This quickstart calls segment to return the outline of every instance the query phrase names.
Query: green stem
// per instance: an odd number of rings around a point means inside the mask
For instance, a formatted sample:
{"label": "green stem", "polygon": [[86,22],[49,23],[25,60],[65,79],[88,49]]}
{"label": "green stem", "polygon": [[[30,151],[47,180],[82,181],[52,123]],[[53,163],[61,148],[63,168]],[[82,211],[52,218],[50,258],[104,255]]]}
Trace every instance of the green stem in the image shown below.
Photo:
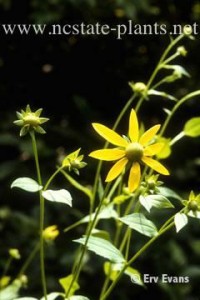
{"label": "green stem", "polygon": [[57,169],[50,177],[45,185],[43,189],[44,191],[48,189],[49,186],[59,172],[61,172],[61,171],[63,167],[61,167],[57,168]]}
{"label": "green stem", "polygon": [[23,265],[17,276],[17,278],[19,278],[24,274],[25,274],[26,269],[27,269],[34,258],[37,252],[39,251],[40,247],[40,242],[39,244],[38,242],[32,251]]}
{"label": "green stem", "polygon": [[170,146],[172,146],[186,135],[185,134],[183,131],[181,132],[173,138],[170,142]]}
{"label": "green stem", "polygon": [[68,290],[66,294],[66,297],[68,297],[72,287],[75,282],[77,282],[81,271],[83,260],[84,257],[87,249],[87,245],[91,234],[93,229],[94,229],[96,224],[97,218],[99,214],[101,209],[108,191],[110,186],[110,183],[108,183],[104,191],[104,193],[95,213],[93,220],[92,219],[90,223],[89,221],[88,227],[86,231],[86,239],[85,244],[80,248],[82,249],[78,263],[76,265],[75,269],[75,273],[71,282]]}
{"label": "green stem", "polygon": [[[45,203],[44,199],[42,195],[42,191],[39,191],[40,207],[40,260],[41,278],[44,296],[44,299],[47,300],[47,294],[46,279],[45,272],[44,253],[44,242],[43,237],[44,221]],[[37,145],[35,137],[35,133],[34,131],[30,131],[30,135],[31,137],[33,150],[35,161],[37,176],[39,185],[43,186],[42,185],[42,182],[40,168],[38,154]]]}
{"label": "green stem", "polygon": [[183,97],[181,100],[179,100],[173,108],[171,112],[167,117],[160,131],[160,132],[159,136],[163,136],[164,133],[171,120],[175,113],[181,105],[185,103],[186,101],[191,99],[192,98],[200,95],[200,90],[199,90],[192,92]]}
{"label": "green stem", "polygon": [[144,252],[152,245],[154,241],[155,241],[163,234],[174,226],[174,222],[171,223],[161,231],[158,232],[158,235],[157,235],[153,237],[137,252],[124,266],[118,275],[115,281],[114,280],[108,289],[100,299],[100,300],[104,300],[108,298],[108,297],[111,293],[114,288],[124,273],[127,268]]}
{"label": "green stem", "polygon": [[171,50],[184,36],[185,35],[181,35],[179,36],[170,43],[164,52],[159,61],[150,78],[147,85],[147,88],[148,90],[151,85],[156,76],[158,71],[159,71],[160,67]]}
{"label": "green stem", "polygon": [[7,261],[5,265],[5,267],[3,273],[1,277],[3,278],[7,273],[10,267],[13,260],[13,257],[10,256]]}

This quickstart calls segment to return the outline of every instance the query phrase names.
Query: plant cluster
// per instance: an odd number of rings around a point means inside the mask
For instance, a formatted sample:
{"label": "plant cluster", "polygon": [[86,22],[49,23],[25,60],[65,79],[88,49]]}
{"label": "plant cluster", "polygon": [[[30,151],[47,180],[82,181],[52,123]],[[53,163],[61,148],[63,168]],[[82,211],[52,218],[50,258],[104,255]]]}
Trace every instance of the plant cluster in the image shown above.
{"label": "plant cluster", "polygon": [[[49,119],[41,117],[42,109],[32,111],[28,104],[25,110],[17,113],[18,120],[14,122],[20,128],[20,137],[29,134],[31,139],[35,161],[37,180],[27,177],[19,177],[12,183],[11,188],[19,188],[28,192],[39,194],[40,206],[40,239],[21,268],[16,278],[10,278],[9,273],[9,267],[12,261],[21,259],[18,249],[10,249],[8,261],[0,280],[0,300],[9,300],[37,299],[32,297],[19,298],[20,291],[27,282],[26,271],[29,267],[35,255],[40,254],[41,284],[43,289],[42,300],[53,300],[57,298],[72,300],[88,300],[87,295],[79,295],[80,281],[81,272],[85,262],[85,255],[88,250],[95,253],[102,258],[102,272],[105,276],[105,280],[97,293],[96,299],[103,300],[108,299],[121,278],[125,276],[135,284],[144,285],[140,271],[133,266],[135,262],[161,236],[174,227],[177,233],[188,223],[190,217],[200,219],[200,194],[189,190],[187,199],[165,185],[166,176],[173,176],[173,170],[168,170],[167,159],[173,152],[173,146],[186,136],[193,138],[200,137],[200,117],[194,117],[187,120],[181,132],[174,131],[174,136],[168,137],[167,132],[168,126],[178,110],[188,101],[200,96],[200,90],[191,92],[179,99],[163,90],[163,86],[170,84],[184,76],[190,77],[189,73],[181,66],[173,62],[180,56],[186,56],[187,50],[179,43],[185,38],[193,38],[187,27],[180,36],[172,40],[160,59],[148,82],[129,82],[133,94],[119,114],[115,123],[112,128],[99,123],[92,123],[95,132],[106,141],[102,149],[93,151],[89,154],[91,163],[93,158],[99,160],[94,181],[91,188],[82,184],[78,179],[77,175],[81,175],[81,169],[87,166],[80,148],[66,156],[47,181],[43,182],[40,166],[36,134],[46,134],[42,126]],[[73,264],[71,274],[66,274],[65,278],[58,279],[63,291],[47,293],[49,289],[46,283],[45,264],[45,251],[62,231],[66,236],[69,231],[82,224],[86,224],[85,235],[73,241],[77,244],[78,249]],[[82,219],[64,229],[58,228],[57,224],[45,224],[45,201],[68,205],[69,211],[74,204],[69,190],[63,189],[51,189],[51,184],[57,175],[62,175],[74,187],[88,197],[90,206],[89,213]],[[145,125],[139,117],[141,108],[148,101],[153,103],[155,97],[159,97],[165,106],[163,109],[165,118],[162,124]],[[160,219],[161,225],[157,225],[151,212],[155,210],[161,211],[168,210],[168,218],[164,220]],[[146,237],[146,241],[138,250],[134,252],[135,231]],[[107,222],[114,219],[112,233],[101,229],[99,225],[102,221]],[[104,167],[103,161],[107,162],[111,167],[106,177],[102,178],[101,173]],[[120,133],[120,122],[127,123],[127,132]],[[127,112],[129,116],[127,121]]]}

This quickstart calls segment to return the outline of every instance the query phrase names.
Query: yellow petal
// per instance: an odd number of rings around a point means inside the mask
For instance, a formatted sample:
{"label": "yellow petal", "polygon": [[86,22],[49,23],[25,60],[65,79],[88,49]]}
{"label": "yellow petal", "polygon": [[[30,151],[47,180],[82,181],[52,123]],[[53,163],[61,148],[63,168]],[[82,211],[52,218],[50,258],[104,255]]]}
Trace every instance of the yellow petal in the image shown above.
{"label": "yellow petal", "polygon": [[151,158],[147,157],[143,157],[142,160],[145,164],[154,170],[161,174],[165,175],[169,175],[169,172],[162,164],[155,160]]}
{"label": "yellow petal", "polygon": [[148,130],[140,137],[139,142],[140,144],[144,145],[148,143],[156,134],[160,128],[160,126],[162,125],[158,124],[152,127]]}
{"label": "yellow petal", "polygon": [[145,148],[144,151],[144,156],[152,156],[160,152],[163,147],[164,147],[164,143],[157,143],[150,145]]}
{"label": "yellow petal", "polygon": [[137,188],[138,187],[140,182],[141,172],[139,163],[135,162],[137,163],[133,163],[133,164],[130,171],[128,182],[128,187],[130,191],[130,192],[134,192]]}
{"label": "yellow petal", "polygon": [[123,170],[128,161],[126,158],[122,158],[122,159],[115,163],[113,167],[110,170],[107,176],[105,181],[108,182],[112,181],[113,180],[120,175],[120,172],[121,174]]}
{"label": "yellow petal", "polygon": [[137,116],[135,110],[132,109],[131,112],[129,120],[129,136],[132,142],[137,142],[138,140],[139,132],[138,125],[138,121]]}
{"label": "yellow petal", "polygon": [[92,124],[97,133],[109,142],[113,144],[114,145],[124,147],[129,143],[118,134],[111,129],[101,124],[97,123],[94,123]]}
{"label": "yellow petal", "polygon": [[117,160],[125,156],[125,152],[124,150],[116,149],[103,149],[101,150],[97,150],[90,153],[89,156],[98,159],[108,161]]}

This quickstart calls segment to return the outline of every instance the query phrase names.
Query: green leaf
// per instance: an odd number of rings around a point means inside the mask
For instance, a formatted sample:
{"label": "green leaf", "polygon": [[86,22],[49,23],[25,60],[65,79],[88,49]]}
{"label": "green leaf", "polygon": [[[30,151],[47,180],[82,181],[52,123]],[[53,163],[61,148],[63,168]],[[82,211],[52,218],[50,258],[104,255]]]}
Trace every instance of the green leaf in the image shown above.
{"label": "green leaf", "polygon": [[[59,279],[59,282],[67,295],[68,291],[68,290],[70,286],[73,279],[73,274],[71,274],[66,277]],[[80,288],[79,284],[75,281],[72,286],[70,290],[69,297],[74,295],[75,292]]]}
{"label": "green leaf", "polygon": [[53,202],[57,202],[66,204],[70,206],[72,206],[72,199],[71,195],[68,191],[64,189],[59,189],[61,190],[47,190],[42,192],[42,194],[45,199]]}
{"label": "green leaf", "polygon": [[[120,271],[123,269],[124,265],[124,264],[115,263],[115,264],[109,262],[105,262],[104,267],[104,271],[107,276],[109,276],[109,279],[113,281],[116,280],[117,277]],[[127,267],[124,273],[124,274],[128,275],[133,283],[140,285],[144,285],[142,279],[141,280],[141,275],[139,271],[131,267]]]}
{"label": "green leaf", "polygon": [[24,297],[20,298],[16,298],[15,300],[39,300],[37,298],[29,297]]}
{"label": "green leaf", "polygon": [[200,211],[194,211],[190,210],[188,213],[188,216],[195,218],[200,219]]}
{"label": "green leaf", "polygon": [[158,232],[157,233],[157,229],[153,222],[152,222],[146,218],[143,214],[139,213],[134,213],[132,214],[131,214],[121,218],[119,218],[120,221],[129,226],[129,228],[133,229],[137,231],[146,236],[153,237],[151,236],[156,236]]}
{"label": "green leaf", "polygon": [[[122,254],[113,244],[106,240],[101,238],[90,236],[90,237],[87,244],[87,248],[98,255],[108,259],[113,262],[120,263],[124,262],[125,260]],[[86,241],[86,237],[84,235],[84,237],[77,240],[75,240],[73,241],[81,244],[84,245]]]}
{"label": "green leaf", "polygon": [[161,137],[157,139],[157,142],[163,143],[164,145],[160,152],[155,156],[160,159],[164,159],[170,156],[171,154],[171,152],[170,139],[164,138],[165,137]]}
{"label": "green leaf", "polygon": [[144,196],[141,195],[139,199],[141,204],[143,205],[149,213],[152,207],[159,208],[170,208],[174,207],[170,201],[165,197],[161,195],[157,195],[158,194],[154,195],[150,195]]}
{"label": "green leaf", "polygon": [[190,74],[186,71],[185,67],[184,69],[181,65],[164,65],[165,70],[166,69],[170,69],[174,70],[174,71],[177,77],[178,76],[180,79],[182,76],[183,75],[187,77],[190,77]]}
{"label": "green leaf", "polygon": [[[109,204],[111,205],[108,205],[102,208],[102,209],[97,217],[97,220],[104,219],[108,219],[112,218],[116,219],[118,216],[117,212],[116,211],[113,207],[113,204]],[[97,213],[94,213],[85,217],[81,220],[81,223],[86,223],[93,220],[96,214]]]}
{"label": "green leaf", "polygon": [[169,188],[165,187],[159,187],[158,189],[160,194],[167,198],[171,198],[176,199],[181,201],[182,199],[176,192]]}
{"label": "green leaf", "polygon": [[180,213],[180,212],[176,214],[174,218],[174,220],[177,234],[184,226],[186,226],[188,222],[188,220],[187,216],[183,213]]}
{"label": "green leaf", "polygon": [[176,100],[178,99],[173,96],[164,92],[151,89],[151,90],[148,91],[148,95],[152,95],[159,96],[166,98],[170,99],[168,100],[178,101]]}
{"label": "green leaf", "polygon": [[90,299],[84,296],[79,295],[75,295],[73,296],[72,296],[66,299],[67,300],[88,300]]}
{"label": "green leaf", "polygon": [[12,185],[11,183],[11,188],[16,187],[29,192],[37,192],[42,189],[42,186],[41,186],[34,180],[28,177],[23,177],[19,178],[13,181]]}
{"label": "green leaf", "polygon": [[129,276],[131,278],[131,282],[138,285],[144,286],[144,284],[142,280],[141,275],[139,271],[131,267],[129,267],[125,270],[125,274]]}
{"label": "green leaf", "polygon": [[[63,300],[65,298],[65,294],[57,292],[53,292],[47,295],[47,300],[54,300],[58,297],[63,297]],[[39,300],[45,300],[45,297],[43,297]]]}
{"label": "green leaf", "polygon": [[195,137],[196,137],[200,136],[200,117],[196,117],[194,118],[193,118],[186,122],[185,126],[184,127],[184,132],[186,136]]}
{"label": "green leaf", "polygon": [[102,238],[102,239],[110,241],[110,235],[107,231],[103,230],[99,230],[95,228],[96,229],[93,229],[91,234],[92,236]]}
{"label": "green leaf", "polygon": [[21,284],[20,280],[14,280],[11,284],[2,290],[0,290],[0,299],[3,300],[12,300],[17,298],[20,287],[21,289]]}

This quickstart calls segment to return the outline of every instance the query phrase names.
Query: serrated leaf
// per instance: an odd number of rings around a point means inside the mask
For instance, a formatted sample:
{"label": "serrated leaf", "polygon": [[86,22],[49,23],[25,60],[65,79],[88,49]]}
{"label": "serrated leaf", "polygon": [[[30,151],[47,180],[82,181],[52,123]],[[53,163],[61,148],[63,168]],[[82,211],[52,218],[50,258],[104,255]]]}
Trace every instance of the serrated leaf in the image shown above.
{"label": "serrated leaf", "polygon": [[72,199],[71,195],[68,191],[64,189],[59,189],[61,190],[47,190],[42,192],[42,194],[45,199],[49,201],[62,203],[66,204],[70,206],[72,206]]}
{"label": "serrated leaf", "polygon": [[135,213],[131,214],[121,218],[119,218],[120,221],[129,226],[129,228],[133,229],[137,231],[146,236],[153,237],[151,236],[156,236],[158,232],[156,227],[153,222],[152,222],[146,218],[143,214],[139,213]]}
{"label": "serrated leaf", "polygon": [[40,185],[34,180],[28,177],[23,177],[19,178],[13,181],[12,185],[11,183],[11,188],[16,187],[29,192],[37,192],[42,189],[42,186]]}
{"label": "serrated leaf", "polygon": [[176,214],[174,218],[174,220],[177,234],[184,226],[186,226],[188,222],[188,220],[187,216],[183,213],[180,213],[180,212]]}
{"label": "serrated leaf", "polygon": [[140,196],[140,202],[145,208],[149,213],[152,207],[159,208],[170,208],[174,207],[170,201],[165,197],[161,195],[156,195],[158,194],[154,195]]}
{"label": "serrated leaf", "polygon": [[195,137],[196,137],[200,136],[200,117],[196,117],[194,118],[193,118],[186,122],[185,126],[184,127],[184,132],[186,136]]}
{"label": "serrated leaf", "polygon": [[[68,291],[68,290],[70,286],[73,279],[73,274],[71,274],[66,277],[59,279],[59,282],[62,287],[67,295]],[[74,295],[75,292],[79,289],[80,289],[80,288],[79,284],[75,281],[72,286],[69,293],[69,297]]]}
{"label": "serrated leaf", "polygon": [[[102,257],[106,258],[113,262],[120,263],[124,262],[125,260],[122,254],[113,244],[106,240],[101,238],[95,237],[90,236],[90,237],[87,244],[87,248],[91,251]],[[81,244],[84,245],[86,241],[86,237],[84,237],[77,240],[75,240],[73,241]]]}

